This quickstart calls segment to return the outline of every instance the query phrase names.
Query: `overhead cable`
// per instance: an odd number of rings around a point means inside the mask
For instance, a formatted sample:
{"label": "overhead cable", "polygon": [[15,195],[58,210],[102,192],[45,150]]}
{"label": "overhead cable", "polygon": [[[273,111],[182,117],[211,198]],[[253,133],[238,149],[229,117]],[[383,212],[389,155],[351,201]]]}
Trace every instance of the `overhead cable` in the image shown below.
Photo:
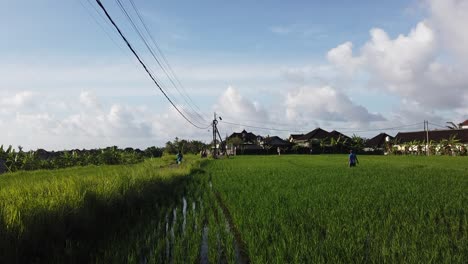
{"label": "overhead cable", "polygon": [[[156,53],[146,39],[144,35],[129,13],[125,8],[125,7],[120,0],[115,0],[121,10],[126,17],[133,28],[156,62],[162,70],[171,84],[182,97],[189,106],[193,110],[194,114],[190,113],[190,111],[185,109],[182,104],[181,106],[182,110],[188,115],[189,115],[198,122],[202,124],[207,123],[206,119],[201,116],[191,105],[180,91],[179,89],[168,73],[160,60],[155,53]],[[139,13],[136,8],[136,7],[132,1],[132,5],[140,20],[143,23],[142,18],[139,17]],[[147,31],[148,35],[149,33],[148,29]],[[146,29],[147,27],[143,24]],[[166,86],[166,91],[168,91],[167,88]],[[175,96],[172,97],[175,98]]]}
{"label": "overhead cable", "polygon": [[185,115],[180,110],[167,95],[160,85],[153,76],[141,59],[132,46],[126,38],[120,29],[116,24],[102,3],[101,0],[96,0],[97,3],[105,14],[106,16],[115,28],[128,47],[137,59],[149,76],[165,97],[181,116],[188,122],[193,126],[200,129],[205,129],[211,126],[211,124],[205,127],[199,126],[197,125],[193,122]]}

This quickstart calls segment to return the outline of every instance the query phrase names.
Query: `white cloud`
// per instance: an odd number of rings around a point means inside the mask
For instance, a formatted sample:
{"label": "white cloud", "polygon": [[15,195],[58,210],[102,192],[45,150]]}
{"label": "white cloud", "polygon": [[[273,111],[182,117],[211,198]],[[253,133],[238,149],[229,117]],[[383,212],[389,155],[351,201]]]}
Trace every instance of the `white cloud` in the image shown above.
{"label": "white cloud", "polygon": [[434,27],[441,36],[442,41],[454,55],[464,57],[465,63],[468,58],[468,31],[465,29],[468,24],[468,1],[452,0],[427,0],[430,14],[430,21]]}
{"label": "white cloud", "polygon": [[12,96],[4,95],[0,100],[0,112],[13,112],[18,109],[21,108],[25,107],[33,103],[33,101],[34,93],[30,91],[22,91]]}
{"label": "white cloud", "polygon": [[346,122],[353,122],[366,123],[374,121],[381,121],[385,119],[380,115],[371,113],[364,107],[354,103],[343,93],[329,86],[324,86],[322,87],[303,87],[295,91],[292,91],[287,94],[286,103],[286,115],[289,120],[293,120],[297,122],[303,122],[307,120],[333,121]]}
{"label": "white cloud", "polygon": [[[176,137],[202,139],[208,139],[209,133],[205,130],[200,130],[192,127],[172,108],[168,108],[164,113],[156,113],[151,109],[145,106],[133,106],[114,103],[109,106],[102,104],[92,92],[85,91],[69,102],[65,111],[59,115],[55,111],[54,106],[60,104],[42,97],[30,95],[26,92],[22,92],[3,98],[0,110],[0,122],[8,125],[8,129],[0,130],[0,144],[21,145],[28,149],[44,148],[48,149],[79,148],[88,148],[103,147],[111,145],[139,147],[143,148],[153,145],[161,146],[167,141]],[[9,102],[8,113],[4,111],[5,102]]]}
{"label": "white cloud", "polygon": [[435,56],[436,44],[433,30],[424,22],[420,22],[407,36],[401,35],[394,39],[390,39],[386,32],[381,29],[375,28],[370,31],[371,36],[371,40],[365,44],[362,51],[362,55],[354,59],[359,59],[363,60],[368,69],[386,81],[401,83],[411,81],[417,78],[419,73],[424,72],[428,64]]}
{"label": "white cloud", "polygon": [[464,69],[453,65],[448,65],[438,61],[439,47],[439,37],[429,23],[425,21],[417,24],[408,35],[400,35],[394,39],[390,38],[384,30],[375,28],[370,31],[371,38],[360,50],[359,54],[353,55],[351,42],[347,42],[331,50],[328,54],[328,60],[340,69],[344,69],[345,74],[351,71],[362,70],[368,73],[376,89],[383,93],[389,92],[407,101],[412,101],[425,109],[454,110],[464,105],[463,98],[468,94],[468,75]]}
{"label": "white cloud", "polygon": [[219,112],[228,116],[235,117],[239,119],[250,119],[262,121],[266,121],[270,118],[267,112],[258,102],[250,100],[241,95],[238,90],[230,86],[226,90],[220,97],[217,104],[214,109]]}
{"label": "white cloud", "polygon": [[332,64],[336,65],[339,69],[343,70],[347,73],[350,74],[354,73],[356,69],[361,65],[361,59],[353,57],[353,50],[352,52],[353,44],[350,42],[346,42],[330,50],[327,54],[327,58]]}
{"label": "white cloud", "polygon": [[95,94],[92,93],[88,91],[82,91],[80,94],[79,101],[84,107],[89,108],[97,109],[101,107]]}

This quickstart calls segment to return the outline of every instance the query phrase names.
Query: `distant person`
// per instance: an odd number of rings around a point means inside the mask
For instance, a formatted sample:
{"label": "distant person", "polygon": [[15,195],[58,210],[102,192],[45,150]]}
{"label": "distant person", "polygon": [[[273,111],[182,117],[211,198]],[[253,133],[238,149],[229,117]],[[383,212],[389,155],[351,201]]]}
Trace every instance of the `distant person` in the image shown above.
{"label": "distant person", "polygon": [[176,163],[179,164],[181,163],[183,159],[183,155],[181,151],[179,151],[176,156]]}
{"label": "distant person", "polygon": [[350,150],[349,159],[349,167],[354,167],[359,163],[358,159],[356,155],[353,151],[354,150]]}
{"label": "distant person", "polygon": [[281,151],[280,147],[277,147],[277,151],[278,155],[281,155]]}

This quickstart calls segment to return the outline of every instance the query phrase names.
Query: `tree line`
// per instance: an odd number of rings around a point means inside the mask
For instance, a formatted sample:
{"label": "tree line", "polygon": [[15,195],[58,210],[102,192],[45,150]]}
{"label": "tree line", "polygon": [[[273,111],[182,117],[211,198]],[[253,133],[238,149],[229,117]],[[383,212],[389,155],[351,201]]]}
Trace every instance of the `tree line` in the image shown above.
{"label": "tree line", "polygon": [[146,158],[157,157],[161,157],[165,149],[156,147],[150,147],[144,150],[129,148],[121,149],[116,146],[109,147],[100,149],[82,150],[47,151],[43,149],[24,151],[22,147],[18,145],[18,150],[14,149],[11,145],[6,149],[2,144],[0,147],[0,173],[7,172],[13,172],[23,170],[57,169],[76,166],[99,165],[133,164],[141,162]]}
{"label": "tree line", "polygon": [[0,145],[0,173],[24,170],[57,169],[77,166],[98,165],[126,165],[139,163],[148,158],[160,157],[164,154],[173,155],[180,151],[185,154],[198,154],[202,150],[210,147],[201,141],[180,139],[176,137],[173,141],[168,141],[164,147],[149,147],[143,150],[136,148],[126,148],[122,149],[116,146],[88,150],[84,149],[80,150],[79,149],[58,151],[49,151],[41,149],[26,151],[20,146],[16,149],[11,146],[5,147]]}

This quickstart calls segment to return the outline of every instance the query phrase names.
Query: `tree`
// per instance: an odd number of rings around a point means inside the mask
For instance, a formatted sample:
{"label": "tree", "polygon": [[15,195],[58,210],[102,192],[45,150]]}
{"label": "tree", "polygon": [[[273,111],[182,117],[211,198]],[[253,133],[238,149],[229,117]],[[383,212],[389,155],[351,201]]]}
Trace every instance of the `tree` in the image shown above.
{"label": "tree", "polygon": [[365,142],[364,138],[358,136],[354,134],[353,135],[351,138],[351,145],[352,149],[356,152],[361,152],[364,148],[364,142]]}

